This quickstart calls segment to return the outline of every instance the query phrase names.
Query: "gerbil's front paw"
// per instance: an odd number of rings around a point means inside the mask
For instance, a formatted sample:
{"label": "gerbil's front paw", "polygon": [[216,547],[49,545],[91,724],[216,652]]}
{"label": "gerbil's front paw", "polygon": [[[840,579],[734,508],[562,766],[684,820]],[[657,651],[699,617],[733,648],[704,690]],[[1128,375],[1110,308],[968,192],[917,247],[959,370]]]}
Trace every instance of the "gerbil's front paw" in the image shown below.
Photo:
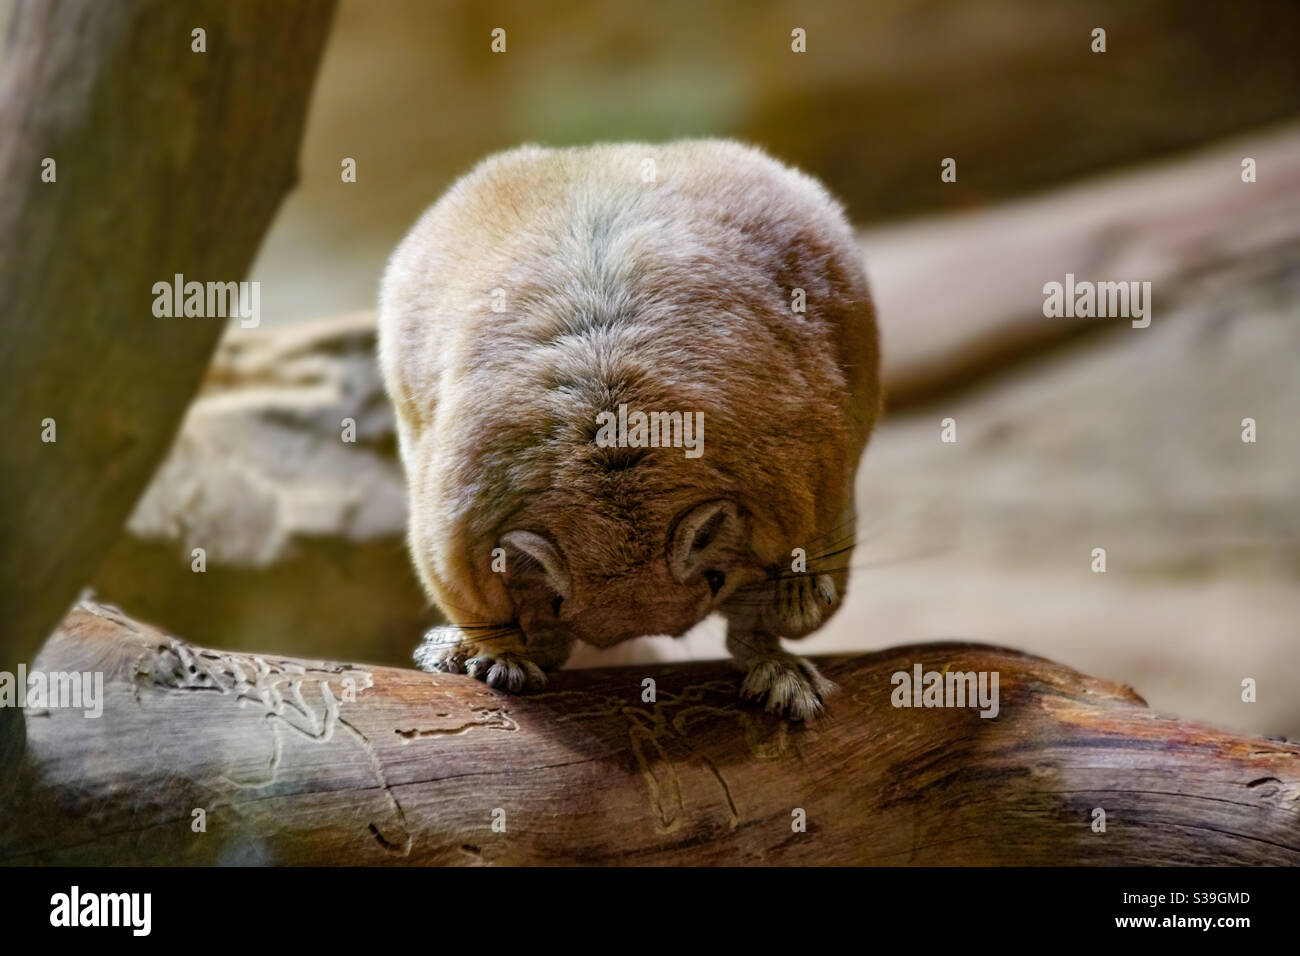
{"label": "gerbil's front paw", "polygon": [[812,664],[794,655],[782,652],[759,658],[749,665],[741,689],[741,696],[750,700],[762,701],[767,712],[781,715],[796,721],[812,720],[824,713],[824,700],[836,689],[836,685],[822,676]]}
{"label": "gerbil's front paw", "polygon": [[772,612],[776,619],[766,622],[776,632],[786,636],[795,637],[804,635],[816,628],[823,620],[827,612],[836,602],[837,592],[833,579],[827,574],[788,577],[780,580],[776,584]]}
{"label": "gerbil's front paw", "polygon": [[544,687],[547,679],[540,667],[527,658],[512,652],[499,653],[491,651],[483,651],[465,661],[465,670],[469,675],[485,682],[491,687],[517,693],[526,690],[537,690]]}
{"label": "gerbil's front paw", "polygon": [[423,670],[442,673],[467,674],[486,683],[491,687],[515,693],[543,688],[546,683],[546,674],[523,653],[518,640],[507,636],[488,639],[477,639],[467,636],[467,632],[452,626],[431,629],[414,653],[415,663]]}
{"label": "gerbil's front paw", "polygon": [[455,627],[434,627],[425,634],[423,643],[416,648],[413,654],[414,661],[420,669],[430,672],[464,674],[465,649],[468,643],[462,631]]}
{"label": "gerbil's front paw", "polygon": [[809,721],[821,715],[826,706],[826,700],[835,690],[835,685],[821,675],[812,664],[793,654],[783,653],[757,659],[745,673],[745,682],[740,685],[740,696],[747,700],[762,701],[764,710],[771,714],[779,714],[796,721]]}

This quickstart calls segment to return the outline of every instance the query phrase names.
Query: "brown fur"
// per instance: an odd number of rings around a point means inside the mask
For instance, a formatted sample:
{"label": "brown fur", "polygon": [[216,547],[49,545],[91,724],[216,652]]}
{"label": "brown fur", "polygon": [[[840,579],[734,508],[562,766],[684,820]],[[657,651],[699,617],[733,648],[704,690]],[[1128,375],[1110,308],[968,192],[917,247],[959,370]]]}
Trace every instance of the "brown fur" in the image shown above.
{"label": "brown fur", "polygon": [[[839,207],[816,182],[740,144],[709,140],[552,150],[525,147],[491,157],[454,185],[422,218],[392,256],[382,287],[380,352],[410,486],[410,543],[415,563],[432,597],[460,630],[438,634],[424,663],[441,667],[465,665],[494,684],[523,686],[541,681],[531,662],[558,667],[574,637],[602,646],[646,634],[680,634],[716,609],[730,618],[729,646],[750,672],[749,691],[797,717],[820,708],[819,676],[780,649],[777,636],[799,637],[833,614],[845,589],[843,575],[789,577],[792,548],[806,548],[811,572],[825,541],[851,534],[854,473],[879,409],[877,333],[858,249]],[[704,454],[692,460],[679,448],[598,448],[597,415],[625,403],[630,410],[704,412]],[[726,569],[685,568],[695,551],[679,543],[677,566],[668,556],[688,525],[704,516],[720,525],[704,550]],[[806,314],[791,312],[794,288],[806,290]],[[726,584],[714,596],[703,572],[724,573]],[[507,573],[493,573],[493,549],[506,550]],[[493,290],[504,290],[505,312],[492,311]],[[646,158],[654,161],[655,182],[641,180]]]}

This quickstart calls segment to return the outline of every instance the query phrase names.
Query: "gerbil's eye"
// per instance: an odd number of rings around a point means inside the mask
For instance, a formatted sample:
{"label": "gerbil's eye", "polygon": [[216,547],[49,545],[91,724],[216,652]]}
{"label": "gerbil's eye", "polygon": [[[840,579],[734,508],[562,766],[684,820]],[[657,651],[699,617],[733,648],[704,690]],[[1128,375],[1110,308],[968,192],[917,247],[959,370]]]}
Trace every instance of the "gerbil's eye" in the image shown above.
{"label": "gerbil's eye", "polygon": [[725,573],[718,571],[713,570],[704,572],[704,577],[710,588],[713,595],[716,596],[725,584]]}
{"label": "gerbil's eye", "polygon": [[557,594],[552,597],[551,604],[551,608],[554,616],[558,617],[564,600],[563,596]]}

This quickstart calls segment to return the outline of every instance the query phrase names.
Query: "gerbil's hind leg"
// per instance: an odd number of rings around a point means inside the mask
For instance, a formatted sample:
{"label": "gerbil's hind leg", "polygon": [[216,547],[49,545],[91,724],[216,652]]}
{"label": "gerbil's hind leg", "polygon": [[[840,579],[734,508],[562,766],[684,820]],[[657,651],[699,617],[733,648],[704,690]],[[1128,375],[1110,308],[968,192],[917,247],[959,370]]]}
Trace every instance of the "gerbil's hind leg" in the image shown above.
{"label": "gerbil's hind leg", "polygon": [[778,637],[766,632],[738,628],[733,625],[728,628],[726,644],[736,663],[746,673],[741,688],[741,697],[763,702],[766,712],[780,714],[796,721],[810,720],[820,716],[824,709],[824,701],[835,689],[834,683],[823,677],[811,663],[784,650]]}
{"label": "gerbil's hind leg", "polygon": [[535,653],[525,647],[524,634],[516,627],[462,629],[453,625],[431,628],[414,654],[416,665],[427,672],[466,673],[492,687],[515,693],[543,688],[546,683],[546,675],[534,656],[551,666],[558,666],[568,654],[559,655],[558,663],[551,664],[557,657],[552,648],[536,649],[545,653]]}

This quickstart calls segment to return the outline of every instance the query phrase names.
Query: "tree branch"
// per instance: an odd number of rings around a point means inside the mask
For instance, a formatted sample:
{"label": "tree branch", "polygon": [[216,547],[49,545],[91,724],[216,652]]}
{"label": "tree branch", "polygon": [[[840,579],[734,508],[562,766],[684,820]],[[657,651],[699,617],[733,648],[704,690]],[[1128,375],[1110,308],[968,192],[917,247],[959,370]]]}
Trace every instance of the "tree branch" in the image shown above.
{"label": "tree branch", "polygon": [[[15,781],[0,820],[0,863],[357,863],[926,864],[1300,864],[1300,745],[1239,736],[1150,712],[1133,691],[1038,658],[980,645],[928,644],[827,661],[824,672],[841,685],[826,720],[808,728],[789,725],[737,700],[738,677],[725,662],[559,673],[544,694],[510,698],[466,677],[222,652],[193,647],[100,605],[82,604],[67,618],[36,663],[43,672],[100,671],[106,676],[103,715],[92,720],[76,709],[28,707],[26,757],[0,774]],[[999,672],[999,714],[986,720],[969,708],[895,708],[891,674],[927,670]],[[642,701],[645,678],[655,680],[656,702]],[[1093,831],[1096,808],[1105,810],[1106,832]],[[802,809],[807,832],[795,830]]]}

